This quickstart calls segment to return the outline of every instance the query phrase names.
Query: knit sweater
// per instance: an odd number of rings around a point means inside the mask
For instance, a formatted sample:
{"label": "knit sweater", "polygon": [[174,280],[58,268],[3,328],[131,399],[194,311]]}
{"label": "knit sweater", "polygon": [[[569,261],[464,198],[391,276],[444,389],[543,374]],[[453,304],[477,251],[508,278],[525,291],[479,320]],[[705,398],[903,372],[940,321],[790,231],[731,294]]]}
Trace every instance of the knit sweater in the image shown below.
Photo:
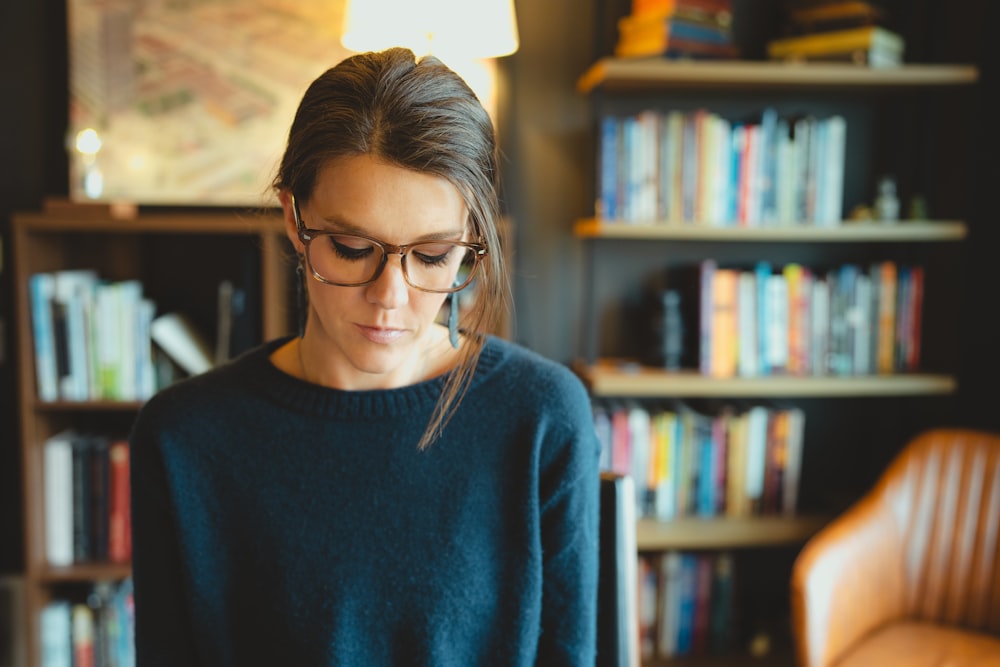
{"label": "knit sweater", "polygon": [[162,390],[143,407],[131,435],[133,552],[138,667],[179,667],[447,665],[593,665],[595,652],[598,533],[598,446],[586,391],[568,369],[514,344],[490,336],[465,399],[439,439],[422,452],[416,447],[443,387],[443,377],[388,391],[341,391],[314,385],[282,373],[268,359],[284,339],[266,344],[221,367]]}

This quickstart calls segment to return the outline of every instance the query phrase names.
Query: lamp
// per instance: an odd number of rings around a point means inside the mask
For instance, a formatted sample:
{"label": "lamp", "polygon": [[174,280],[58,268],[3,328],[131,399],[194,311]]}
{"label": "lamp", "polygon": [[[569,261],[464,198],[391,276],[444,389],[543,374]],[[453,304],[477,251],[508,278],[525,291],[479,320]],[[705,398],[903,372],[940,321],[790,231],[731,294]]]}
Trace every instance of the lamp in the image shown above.
{"label": "lamp", "polygon": [[465,61],[510,55],[518,49],[518,34],[513,0],[347,0],[342,38],[343,46],[353,51],[381,50],[395,46],[409,47],[417,56],[433,54],[443,60],[460,60]]}

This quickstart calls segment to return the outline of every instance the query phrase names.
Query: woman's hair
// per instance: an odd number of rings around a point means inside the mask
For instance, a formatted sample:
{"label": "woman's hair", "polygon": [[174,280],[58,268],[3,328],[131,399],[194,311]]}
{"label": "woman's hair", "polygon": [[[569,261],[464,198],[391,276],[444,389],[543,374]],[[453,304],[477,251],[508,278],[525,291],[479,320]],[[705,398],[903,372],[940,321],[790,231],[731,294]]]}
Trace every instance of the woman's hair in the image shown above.
{"label": "woman's hair", "polygon": [[509,284],[498,236],[498,155],[493,124],[485,109],[465,81],[433,56],[416,60],[411,50],[394,48],[351,56],[315,79],[302,98],[290,129],[287,145],[272,187],[293,194],[301,204],[310,200],[320,171],[334,159],[346,156],[370,155],[413,171],[439,176],[450,182],[461,193],[469,213],[468,227],[471,240],[484,242],[489,250],[476,276],[476,299],[463,318],[463,327],[469,334],[462,348],[460,363],[446,378],[444,390],[419,445],[423,449],[436,439],[456,409],[471,380],[484,342],[482,332],[495,330],[510,302]]}

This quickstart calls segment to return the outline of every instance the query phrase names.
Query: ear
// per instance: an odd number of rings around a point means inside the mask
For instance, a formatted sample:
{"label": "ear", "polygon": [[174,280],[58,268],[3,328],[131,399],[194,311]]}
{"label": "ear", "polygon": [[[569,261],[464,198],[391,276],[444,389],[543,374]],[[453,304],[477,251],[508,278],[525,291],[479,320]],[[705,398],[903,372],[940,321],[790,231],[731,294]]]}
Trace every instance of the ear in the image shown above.
{"label": "ear", "polygon": [[287,190],[282,190],[277,194],[282,207],[283,221],[287,237],[294,248],[296,253],[300,255],[304,254],[304,246],[299,238],[296,224],[291,192]]}

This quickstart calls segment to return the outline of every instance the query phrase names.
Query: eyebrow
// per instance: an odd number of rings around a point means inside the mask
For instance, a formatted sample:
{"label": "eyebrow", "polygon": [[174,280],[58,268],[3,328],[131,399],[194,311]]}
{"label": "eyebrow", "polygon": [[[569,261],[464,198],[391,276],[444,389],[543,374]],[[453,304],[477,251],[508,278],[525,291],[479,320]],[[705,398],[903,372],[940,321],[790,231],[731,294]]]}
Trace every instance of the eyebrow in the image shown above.
{"label": "eyebrow", "polygon": [[[372,238],[382,241],[382,239],[374,236],[362,227],[335,217],[323,217],[319,218],[326,225],[322,228],[312,230],[319,232],[330,232],[343,234],[356,235]],[[426,241],[439,241],[444,240],[453,241],[464,236],[465,229],[453,229],[433,232],[408,241],[403,245]]]}

